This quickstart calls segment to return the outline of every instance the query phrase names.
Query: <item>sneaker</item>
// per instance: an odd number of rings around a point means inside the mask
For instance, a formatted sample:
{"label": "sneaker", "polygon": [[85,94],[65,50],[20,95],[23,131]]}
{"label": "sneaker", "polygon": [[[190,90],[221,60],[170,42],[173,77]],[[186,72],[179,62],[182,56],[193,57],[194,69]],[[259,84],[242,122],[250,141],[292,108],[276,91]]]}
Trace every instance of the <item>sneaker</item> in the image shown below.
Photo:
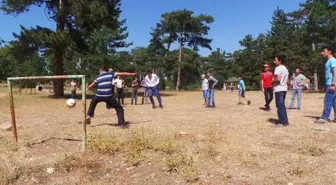
{"label": "sneaker", "polygon": [[323,124],[327,124],[328,122],[329,121],[321,118],[320,119],[313,121],[316,123]]}
{"label": "sneaker", "polygon": [[296,109],[293,107],[288,107],[289,111],[290,110]]}
{"label": "sneaker", "polygon": [[284,125],[280,123],[278,123],[277,122],[276,127],[283,127]]}
{"label": "sneaker", "polygon": [[298,107],[297,110],[301,110],[302,109]]}
{"label": "sneaker", "polygon": [[163,109],[163,105],[160,105],[159,108],[162,109]]}
{"label": "sneaker", "polygon": [[248,105],[252,104],[251,103],[250,99],[249,101],[248,99]]}
{"label": "sneaker", "polygon": [[155,109],[157,107],[154,105],[152,105],[152,108]]}
{"label": "sneaker", "polygon": [[89,125],[91,124],[91,118],[92,117],[88,116],[86,118],[86,124]]}
{"label": "sneaker", "polygon": [[244,103],[240,102],[236,105],[244,105]]}

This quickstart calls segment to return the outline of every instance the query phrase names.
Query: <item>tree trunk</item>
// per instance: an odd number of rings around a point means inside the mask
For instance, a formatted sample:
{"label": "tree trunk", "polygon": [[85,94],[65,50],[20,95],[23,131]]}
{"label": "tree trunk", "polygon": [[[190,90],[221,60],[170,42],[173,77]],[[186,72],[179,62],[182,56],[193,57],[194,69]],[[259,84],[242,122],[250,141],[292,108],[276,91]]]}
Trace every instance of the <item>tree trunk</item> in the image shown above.
{"label": "tree trunk", "polygon": [[181,69],[182,53],[182,44],[180,40],[179,45],[179,53],[178,68],[177,80],[176,85],[176,91],[178,91],[180,86],[181,74]]}
{"label": "tree trunk", "polygon": [[[63,66],[63,52],[60,50],[63,50],[63,48],[57,47],[57,48],[54,52],[55,61],[54,66],[54,75],[63,75],[64,71]],[[55,98],[59,98],[64,97],[64,90],[63,86],[64,80],[56,80],[53,82],[54,92],[54,96]],[[65,25],[64,22],[64,16],[62,10],[62,0],[59,0],[58,14],[57,31],[58,32],[63,32],[64,30]]]}
{"label": "tree trunk", "polygon": [[317,72],[317,68],[315,68],[314,73],[314,90],[316,91],[320,90],[318,88],[318,81]]}

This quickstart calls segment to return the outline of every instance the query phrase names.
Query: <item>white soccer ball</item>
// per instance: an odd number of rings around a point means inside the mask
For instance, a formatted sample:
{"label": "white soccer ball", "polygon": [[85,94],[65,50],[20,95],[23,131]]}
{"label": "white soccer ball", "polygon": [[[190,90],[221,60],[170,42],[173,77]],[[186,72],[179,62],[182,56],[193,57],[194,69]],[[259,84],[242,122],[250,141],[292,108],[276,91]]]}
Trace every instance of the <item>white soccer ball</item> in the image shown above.
{"label": "white soccer ball", "polygon": [[76,103],[76,100],[74,99],[69,99],[66,101],[66,105],[67,104],[69,108],[71,108],[75,107]]}

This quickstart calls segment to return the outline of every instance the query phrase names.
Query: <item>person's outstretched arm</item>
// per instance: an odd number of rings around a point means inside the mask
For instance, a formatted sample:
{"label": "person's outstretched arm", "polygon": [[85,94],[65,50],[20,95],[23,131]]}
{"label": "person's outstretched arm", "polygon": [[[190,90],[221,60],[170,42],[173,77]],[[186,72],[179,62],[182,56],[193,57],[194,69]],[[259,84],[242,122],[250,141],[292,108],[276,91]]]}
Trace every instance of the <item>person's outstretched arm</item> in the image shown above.
{"label": "person's outstretched arm", "polygon": [[138,74],[136,73],[122,72],[115,72],[115,76],[135,76]]}
{"label": "person's outstretched arm", "polygon": [[92,88],[96,83],[96,81],[92,82],[89,86],[88,84],[87,91],[88,91],[92,89]]}

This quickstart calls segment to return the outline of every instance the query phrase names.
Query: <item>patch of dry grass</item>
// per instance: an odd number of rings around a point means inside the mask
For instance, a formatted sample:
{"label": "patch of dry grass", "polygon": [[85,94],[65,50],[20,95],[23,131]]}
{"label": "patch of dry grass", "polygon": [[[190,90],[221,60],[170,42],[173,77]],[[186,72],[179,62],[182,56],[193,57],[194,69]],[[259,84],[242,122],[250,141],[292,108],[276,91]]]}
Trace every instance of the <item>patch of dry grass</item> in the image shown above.
{"label": "patch of dry grass", "polygon": [[65,173],[69,173],[73,171],[80,170],[85,173],[90,174],[88,173],[92,173],[92,171],[99,170],[100,167],[102,167],[102,164],[97,155],[93,155],[89,154],[87,155],[75,155],[67,156],[61,159],[55,164],[55,168]]}
{"label": "patch of dry grass", "polygon": [[111,135],[107,136],[104,136],[100,134],[96,135],[90,135],[88,138],[88,148],[89,152],[97,153],[114,155],[116,153],[122,148],[122,142],[116,137]]}

